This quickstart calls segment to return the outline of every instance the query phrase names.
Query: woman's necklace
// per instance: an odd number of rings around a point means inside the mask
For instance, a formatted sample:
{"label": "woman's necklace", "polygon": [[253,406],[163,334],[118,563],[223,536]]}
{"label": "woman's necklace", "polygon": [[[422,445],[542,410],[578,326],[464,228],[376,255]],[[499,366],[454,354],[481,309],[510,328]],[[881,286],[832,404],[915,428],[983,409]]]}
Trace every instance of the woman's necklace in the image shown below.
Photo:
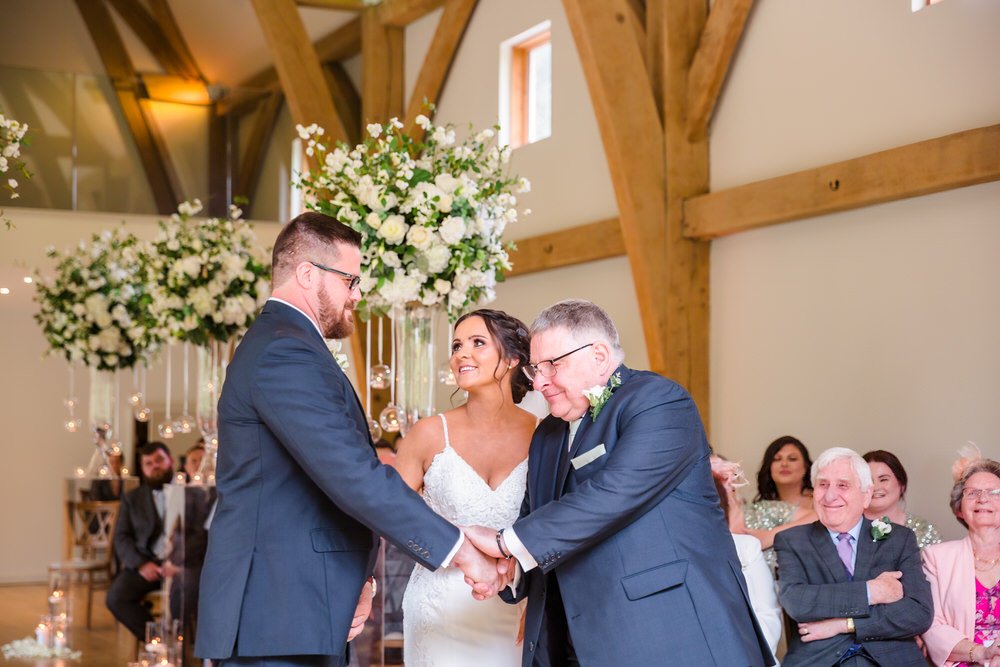
{"label": "woman's necklace", "polygon": [[[975,569],[979,571],[986,571],[996,566],[1000,561],[1000,556],[993,559],[983,559],[973,550],[974,558],[976,562]],[[980,567],[980,564],[986,567]]]}

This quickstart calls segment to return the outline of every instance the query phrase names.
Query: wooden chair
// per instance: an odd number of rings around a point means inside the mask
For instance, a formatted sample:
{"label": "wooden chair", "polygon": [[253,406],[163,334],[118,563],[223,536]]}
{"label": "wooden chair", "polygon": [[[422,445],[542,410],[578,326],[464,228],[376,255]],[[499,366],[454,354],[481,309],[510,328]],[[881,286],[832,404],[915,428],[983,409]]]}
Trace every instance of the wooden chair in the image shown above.
{"label": "wooden chair", "polygon": [[[87,585],[87,598],[86,627],[91,629],[93,591],[97,588],[106,589],[110,584],[113,574],[113,545],[115,528],[120,508],[120,501],[82,501],[75,504],[76,519],[74,523],[74,546],[78,552],[77,556],[68,560],[49,564],[49,572],[63,572],[84,575]],[[96,574],[104,573],[103,581],[97,581]]]}

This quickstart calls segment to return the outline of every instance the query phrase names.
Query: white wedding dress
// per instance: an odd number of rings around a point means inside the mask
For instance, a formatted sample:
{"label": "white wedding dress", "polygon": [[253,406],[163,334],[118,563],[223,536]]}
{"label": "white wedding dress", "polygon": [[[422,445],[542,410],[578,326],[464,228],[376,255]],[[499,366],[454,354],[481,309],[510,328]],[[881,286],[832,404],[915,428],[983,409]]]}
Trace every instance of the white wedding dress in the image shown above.
{"label": "white wedding dress", "polygon": [[[474,599],[461,571],[456,567],[440,568],[434,573],[417,564],[414,569],[403,598],[404,660],[407,667],[514,667],[521,664],[521,646],[515,644],[523,605],[510,605],[495,596],[482,602]],[[445,447],[434,458],[424,476],[423,500],[439,515],[459,526],[482,525],[497,529],[510,526],[518,517],[525,490],[527,459],[521,462],[495,490],[450,446],[446,419],[442,413]]]}

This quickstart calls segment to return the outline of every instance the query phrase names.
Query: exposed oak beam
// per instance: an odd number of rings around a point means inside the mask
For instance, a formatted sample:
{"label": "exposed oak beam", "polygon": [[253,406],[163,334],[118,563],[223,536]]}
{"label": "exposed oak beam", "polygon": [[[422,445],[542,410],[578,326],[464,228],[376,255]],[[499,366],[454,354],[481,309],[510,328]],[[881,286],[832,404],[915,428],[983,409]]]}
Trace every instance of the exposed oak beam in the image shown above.
{"label": "exposed oak beam", "polygon": [[506,273],[508,277],[526,275],[532,273],[625,255],[626,250],[619,219],[613,218],[557,231],[516,241],[517,249],[511,253],[512,270]]}
{"label": "exposed oak beam", "polygon": [[664,344],[662,372],[687,388],[698,406],[706,429],[710,423],[709,388],[709,276],[710,244],[688,239],[683,236],[683,203],[686,198],[707,192],[709,188],[708,143],[706,139],[689,140],[686,133],[688,112],[688,82],[691,64],[706,23],[707,3],[703,0],[647,0],[663,3],[662,21],[663,49],[662,85],[665,175],[665,220],[664,231],[665,253],[662,259],[665,280],[657,285],[661,307],[656,313],[663,318],[659,323]]}
{"label": "exposed oak beam", "polygon": [[665,265],[666,254],[663,137],[659,114],[643,62],[644,44],[639,44],[627,16],[633,12],[624,0],[596,2],[585,0],[562,0],[587,81],[615,190],[624,241],[629,256],[651,368],[663,373],[667,366],[667,314],[662,291],[669,278]]}
{"label": "exposed oak beam", "polygon": [[204,76],[200,70],[183,36],[167,0],[148,0],[151,12],[157,24],[166,38],[176,56],[180,58],[184,65],[180,73],[190,77],[205,80]]}
{"label": "exposed oak beam", "polygon": [[202,106],[212,105],[211,95],[206,85],[200,79],[192,79],[170,74],[147,74],[139,74],[144,92],[144,96],[150,100]]}
{"label": "exposed oak beam", "polygon": [[191,79],[200,79],[200,74],[193,62],[176,51],[164,31],[150,12],[134,0],[110,0],[110,4],[161,65],[168,74]]}
{"label": "exposed oak beam", "polygon": [[719,95],[752,6],[754,0],[715,0],[712,7],[691,66],[687,92],[688,104],[687,135],[690,140],[700,140],[706,136],[710,120],[716,106]]}
{"label": "exposed oak beam", "polygon": [[134,141],[159,213],[171,214],[182,199],[180,184],[171,162],[165,145],[146,102],[140,99],[137,74],[109,11],[102,0],[76,0],[77,6],[115,89],[122,113]]}
{"label": "exposed oak beam", "polygon": [[239,167],[237,179],[233,189],[235,194],[246,198],[250,204],[244,205],[246,217],[250,217],[253,205],[256,200],[256,191],[267,151],[284,98],[281,93],[274,93],[263,101],[254,119],[245,154],[239,156]]}
{"label": "exposed oak beam", "polygon": [[361,135],[361,97],[341,62],[328,62],[323,69],[335,105],[347,132],[347,144],[354,145],[358,143]]}
{"label": "exposed oak beam", "polygon": [[695,197],[685,203],[685,233],[689,238],[709,239],[766,226],[993,181],[1000,180],[1000,124],[948,135],[824,166]]}
{"label": "exposed oak beam", "polygon": [[346,11],[360,11],[368,8],[371,4],[363,0],[296,0],[299,6]]}
{"label": "exposed oak beam", "polygon": [[362,119],[363,123],[384,122],[392,117],[402,117],[404,89],[404,28],[383,25],[379,18],[377,7],[365,11],[362,15]]}
{"label": "exposed oak beam", "polygon": [[325,128],[329,141],[347,140],[347,132],[332,100],[319,58],[308,37],[294,0],[253,0],[253,5],[275,61],[277,73],[295,123],[306,125],[316,123]]}
{"label": "exposed oak beam", "polygon": [[406,26],[445,4],[445,0],[384,0],[376,7],[379,19],[384,25],[401,28]]}
{"label": "exposed oak beam", "polygon": [[408,103],[404,122],[411,136],[419,140],[424,131],[415,124],[416,117],[425,111],[426,102],[437,103],[472,15],[479,0],[447,0],[434,36]]}

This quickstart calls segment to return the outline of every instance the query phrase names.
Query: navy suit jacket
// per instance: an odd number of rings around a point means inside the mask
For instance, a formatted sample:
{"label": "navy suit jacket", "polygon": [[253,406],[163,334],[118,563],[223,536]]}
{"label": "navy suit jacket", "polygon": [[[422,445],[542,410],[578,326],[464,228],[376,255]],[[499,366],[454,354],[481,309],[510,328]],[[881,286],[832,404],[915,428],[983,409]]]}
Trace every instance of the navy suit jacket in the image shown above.
{"label": "navy suit jacket", "polygon": [[114,538],[115,555],[123,567],[135,570],[147,562],[161,563],[161,559],[157,557],[153,551],[154,546],[164,530],[163,522],[156,509],[152,488],[144,483],[123,496]]}
{"label": "navy suit jacket", "polygon": [[[753,615],[739,561],[710,472],[708,446],[696,406],[684,388],[656,374],[619,367],[622,382],[593,422],[588,411],[582,420],[570,452],[566,453],[567,422],[549,416],[537,428],[530,447],[526,499],[513,530],[540,566],[524,575],[517,593],[528,596],[523,665],[546,665],[545,644],[549,640],[543,632],[547,574],[553,573],[558,583],[573,644],[581,665],[699,665],[754,666],[774,664],[769,649]],[[607,452],[577,469],[569,461],[602,446]]]}
{"label": "navy suit jacket", "polygon": [[[774,543],[778,558],[779,601],[790,617],[799,622],[851,617],[855,619],[856,635],[839,634],[827,639],[807,643],[801,642],[796,632],[789,639],[789,649],[782,663],[783,667],[807,666],[824,667],[837,664],[838,660],[855,642],[862,643],[869,654],[883,667],[905,666],[924,667],[927,663],[914,638],[930,627],[934,612],[930,585],[925,578],[914,532],[904,526],[895,524],[884,540],[874,541],[871,535],[871,522],[864,518],[858,542],[854,576],[849,575],[825,526],[820,522],[790,528],[777,534]],[[902,571],[903,598],[895,603],[868,605],[867,582],[885,571]]]}
{"label": "navy suit jacket", "polygon": [[346,638],[364,581],[373,568],[380,533],[428,569],[438,568],[459,539],[459,530],[431,511],[394,470],[379,463],[371,443],[367,421],[352,385],[332,357],[317,329],[307,317],[284,303],[270,300],[239,346],[228,369],[219,405],[218,507],[210,529],[208,550],[202,574],[196,652],[199,657],[221,659],[237,656],[316,655],[345,656]]}

